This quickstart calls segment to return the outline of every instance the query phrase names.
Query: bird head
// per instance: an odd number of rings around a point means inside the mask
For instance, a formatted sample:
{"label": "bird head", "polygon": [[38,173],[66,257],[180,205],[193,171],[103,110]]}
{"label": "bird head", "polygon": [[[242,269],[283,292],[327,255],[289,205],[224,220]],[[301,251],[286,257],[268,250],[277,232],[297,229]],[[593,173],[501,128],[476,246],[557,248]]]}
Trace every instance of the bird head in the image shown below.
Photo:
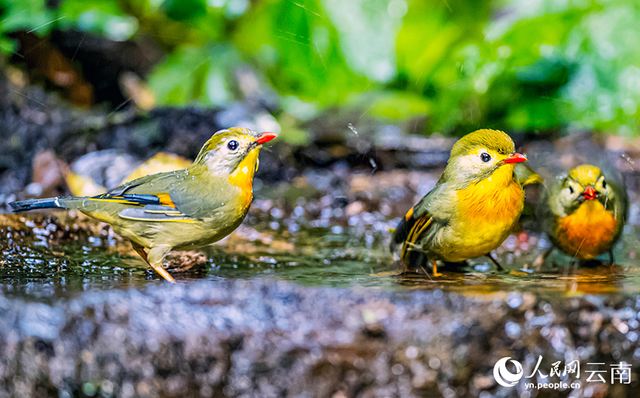
{"label": "bird head", "polygon": [[265,133],[259,134],[248,129],[239,127],[234,127],[216,132],[203,146],[193,165],[206,166],[209,172],[215,175],[220,175],[231,174],[238,170],[242,170],[246,167],[245,174],[250,171],[251,177],[258,164],[258,155],[260,146],[274,139],[277,135],[273,133]]}
{"label": "bird head", "polygon": [[455,184],[466,185],[474,181],[479,181],[492,176],[498,170],[504,167],[509,168],[509,173],[504,174],[513,178],[513,170],[516,164],[527,160],[526,156],[515,152],[515,146],[513,141],[506,133],[497,130],[483,129],[470,133],[463,137],[454,144],[444,177]]}
{"label": "bird head", "polygon": [[612,205],[616,194],[615,190],[612,184],[608,182],[602,172],[598,167],[590,165],[580,165],[570,171],[567,177],[562,181],[561,188],[558,193],[558,199],[561,205],[566,209],[575,209],[585,202],[598,200],[606,206],[609,201]]}

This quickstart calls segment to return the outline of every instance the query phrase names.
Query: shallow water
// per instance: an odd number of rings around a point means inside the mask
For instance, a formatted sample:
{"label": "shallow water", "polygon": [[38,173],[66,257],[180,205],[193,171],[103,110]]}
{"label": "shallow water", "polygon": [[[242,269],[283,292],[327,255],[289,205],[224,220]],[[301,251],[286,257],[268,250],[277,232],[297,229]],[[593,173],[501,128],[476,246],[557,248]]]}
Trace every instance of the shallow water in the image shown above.
{"label": "shallow water", "polygon": [[[441,268],[442,276],[434,277],[422,269],[404,272],[398,262],[394,263],[388,248],[389,233],[351,228],[311,228],[302,230],[293,235],[280,238],[280,233],[262,225],[254,229],[245,227],[243,236],[234,235],[219,244],[208,247],[202,251],[205,255],[197,266],[187,271],[172,270],[174,277],[181,283],[202,279],[214,281],[233,279],[271,279],[288,281],[305,286],[318,286],[370,288],[402,292],[418,290],[438,290],[470,296],[516,291],[556,297],[588,294],[605,295],[632,294],[640,291],[640,270],[635,254],[637,227],[629,227],[615,250],[616,265],[608,265],[608,256],[603,256],[601,265],[581,267],[570,258],[556,251],[547,260],[541,270],[533,270],[531,263],[549,247],[540,233],[512,235],[496,252],[506,271],[500,272],[485,258],[470,260],[468,266],[451,270]],[[25,238],[19,246],[0,242],[0,289],[7,295],[48,301],[67,298],[84,291],[140,287],[150,283],[161,284],[162,280],[146,267],[145,263],[130,250],[125,242],[94,238],[48,243],[37,233],[32,237]],[[261,238],[247,237],[247,231]]]}

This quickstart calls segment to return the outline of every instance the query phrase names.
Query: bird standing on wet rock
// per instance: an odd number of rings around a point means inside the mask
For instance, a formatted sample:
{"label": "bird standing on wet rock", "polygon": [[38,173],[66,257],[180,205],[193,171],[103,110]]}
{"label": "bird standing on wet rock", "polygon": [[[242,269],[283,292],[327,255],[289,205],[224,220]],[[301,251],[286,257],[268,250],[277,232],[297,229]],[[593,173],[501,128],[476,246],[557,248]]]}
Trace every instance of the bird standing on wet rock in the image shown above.
{"label": "bird standing on wet rock", "polygon": [[104,194],[92,197],[62,197],[14,202],[10,204],[16,212],[36,209],[51,208],[77,209],[86,214],[101,221],[111,224],[115,232],[124,237],[129,238],[134,249],[151,267],[168,281],[176,282],[162,266],[163,259],[171,250],[187,250],[215,242],[227,236],[241,224],[247,213],[253,198],[253,177],[258,165],[259,147],[277,136],[272,133],[257,134],[247,129],[235,127],[217,132],[205,144],[192,165],[186,169],[146,176],[126,183]]}
{"label": "bird standing on wet rock", "polygon": [[[571,170],[561,183],[556,185],[545,191],[538,209],[538,216],[555,247],[564,253],[580,260],[590,260],[601,254],[609,252],[613,264],[613,257],[611,251],[621,234],[627,214],[628,200],[626,192],[605,177],[600,168],[590,165],[581,165]],[[544,257],[550,255],[548,251]]]}
{"label": "bird standing on wet rock", "polygon": [[513,140],[502,131],[483,129],[471,133],[463,137],[453,146],[450,158],[442,176],[434,188],[410,209],[398,226],[392,241],[392,248],[401,245],[401,257],[407,266],[414,267],[421,266],[426,261],[433,265],[433,274],[437,275],[436,261],[456,262],[487,255],[495,262],[489,253],[503,243],[522,212],[524,203],[524,191],[514,172],[515,164],[528,160],[525,156],[516,152]]}

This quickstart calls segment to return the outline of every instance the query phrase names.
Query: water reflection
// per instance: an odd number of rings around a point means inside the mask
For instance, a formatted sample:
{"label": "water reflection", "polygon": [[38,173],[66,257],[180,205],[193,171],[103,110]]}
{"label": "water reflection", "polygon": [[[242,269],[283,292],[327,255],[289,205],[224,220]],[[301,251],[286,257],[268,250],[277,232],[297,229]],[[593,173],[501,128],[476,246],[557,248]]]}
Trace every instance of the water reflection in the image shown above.
{"label": "water reflection", "polygon": [[[186,253],[175,264],[191,264],[185,268],[171,271],[181,283],[202,279],[213,280],[267,278],[294,282],[306,286],[363,287],[406,292],[417,290],[442,290],[468,296],[479,296],[512,291],[530,292],[540,295],[570,296],[588,294],[612,294],[635,293],[640,289],[640,268],[636,267],[632,258],[635,248],[631,230],[617,249],[616,256],[620,264],[612,266],[605,264],[593,267],[577,267],[570,257],[555,252],[541,271],[531,271],[531,264],[547,247],[530,243],[541,242],[541,236],[533,234],[524,239],[520,235],[517,246],[510,239],[496,253],[509,272],[498,272],[483,258],[470,261],[468,266],[454,272],[443,270],[443,275],[435,278],[422,270],[403,272],[392,262],[385,240],[389,235],[382,233],[372,234],[367,231],[356,233],[349,228],[339,231],[328,228],[314,228],[300,231],[294,236],[284,236],[275,230],[245,228],[244,232],[233,235],[221,244],[208,247],[201,253]],[[150,283],[162,284],[124,244],[91,246],[82,240],[70,243],[53,242],[43,246],[35,237],[30,245],[28,239],[19,244],[1,243],[0,288],[5,294],[43,299],[55,299],[90,290],[118,289],[144,286]],[[529,250],[522,250],[526,242]]]}
{"label": "water reflection", "polygon": [[379,277],[395,278],[400,286],[412,289],[440,289],[466,295],[479,295],[507,291],[515,291],[530,292],[545,295],[565,295],[627,293],[636,292],[640,284],[640,275],[636,269],[626,269],[618,265],[611,267],[607,265],[602,265],[594,268],[560,269],[553,271],[544,271],[531,273],[513,272],[507,274],[494,272],[443,272],[442,277],[434,278],[421,272],[377,274],[372,276]]}

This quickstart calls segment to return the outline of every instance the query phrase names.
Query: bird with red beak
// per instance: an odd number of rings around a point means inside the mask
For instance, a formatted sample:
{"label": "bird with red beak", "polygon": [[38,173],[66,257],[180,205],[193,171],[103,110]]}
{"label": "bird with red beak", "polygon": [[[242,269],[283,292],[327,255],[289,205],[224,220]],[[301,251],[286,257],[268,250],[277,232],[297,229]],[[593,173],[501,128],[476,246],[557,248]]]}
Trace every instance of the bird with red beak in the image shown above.
{"label": "bird with red beak", "polygon": [[[570,171],[560,183],[545,190],[539,205],[537,213],[540,220],[554,246],[564,253],[579,260],[591,260],[600,255],[609,252],[611,264],[613,257],[611,250],[620,237],[626,220],[628,208],[628,198],[625,189],[620,187],[604,175],[600,168],[592,165],[580,165]],[[544,257],[550,255],[548,251]]]}
{"label": "bird with red beak", "polygon": [[450,158],[442,176],[433,189],[409,210],[396,229],[392,243],[392,251],[398,246],[400,256],[408,268],[418,268],[429,263],[433,268],[433,274],[437,275],[437,262],[459,262],[487,255],[492,259],[490,252],[500,246],[507,237],[519,218],[524,206],[524,191],[514,169],[517,165],[528,160],[525,155],[516,152],[513,140],[503,131],[484,129],[469,133],[453,145]]}
{"label": "bird with red beak", "polygon": [[204,145],[192,165],[186,169],[145,176],[123,184],[106,193],[91,197],[61,197],[14,202],[10,204],[16,212],[48,208],[76,209],[92,217],[111,225],[116,233],[130,240],[134,249],[156,272],[169,282],[175,282],[173,277],[162,266],[164,257],[172,250],[183,250],[195,248],[215,242],[227,236],[241,224],[247,213],[253,198],[253,178],[258,165],[258,155],[261,146],[275,138],[277,134],[269,133],[258,134],[245,128],[234,127],[216,132]]}

